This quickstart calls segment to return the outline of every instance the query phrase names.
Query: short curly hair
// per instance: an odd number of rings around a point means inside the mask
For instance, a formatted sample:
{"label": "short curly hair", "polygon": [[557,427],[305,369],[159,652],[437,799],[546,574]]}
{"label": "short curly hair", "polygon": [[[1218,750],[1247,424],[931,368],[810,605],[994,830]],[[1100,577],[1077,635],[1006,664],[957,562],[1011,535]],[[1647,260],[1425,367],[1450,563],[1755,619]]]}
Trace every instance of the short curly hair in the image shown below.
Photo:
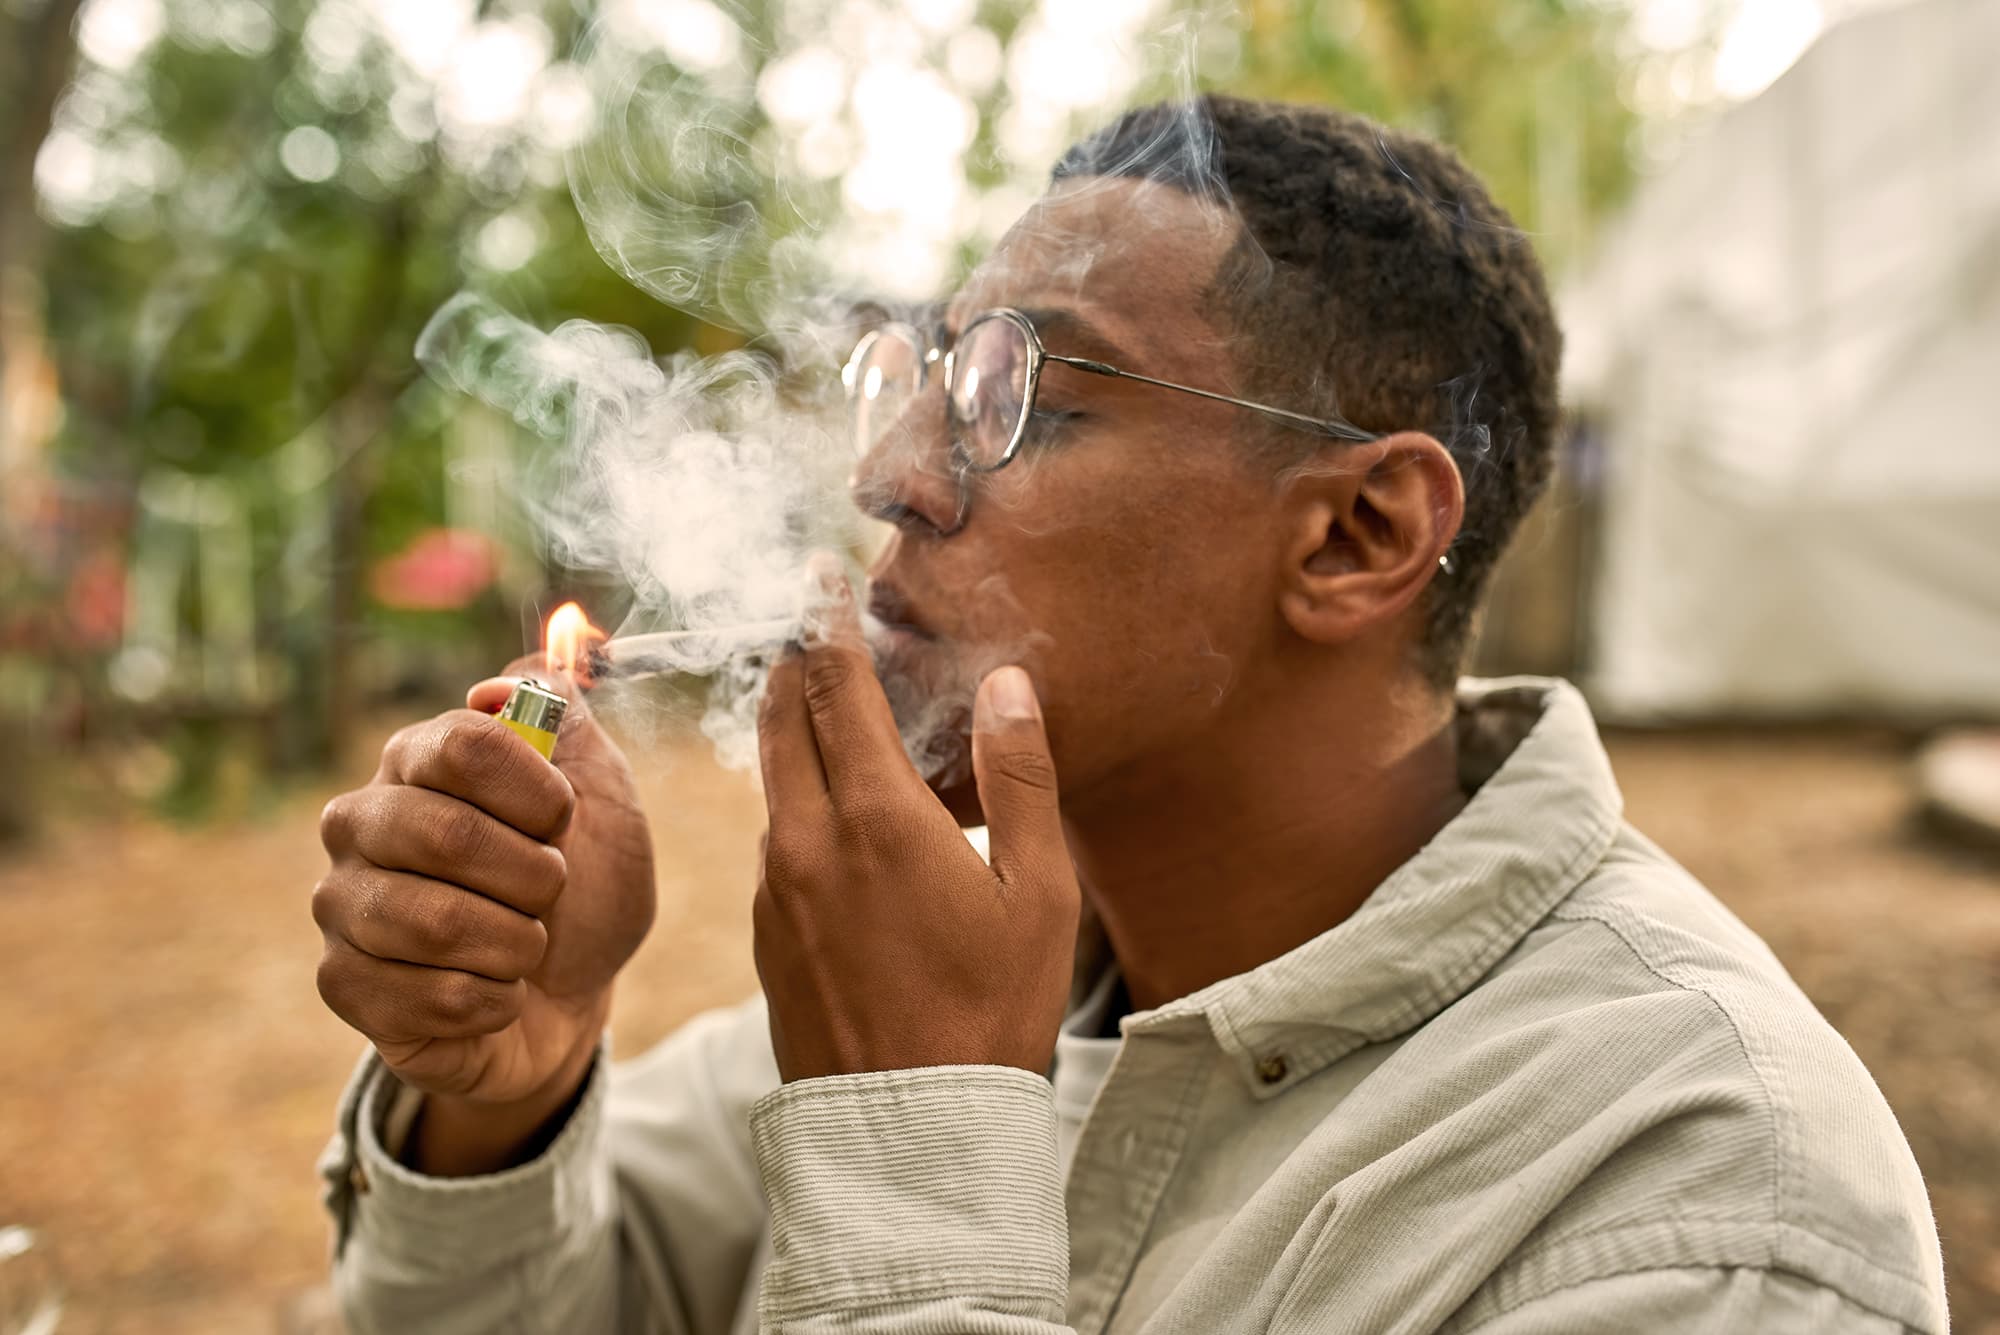
{"label": "short curly hair", "polygon": [[1433,682],[1446,687],[1457,677],[1486,586],[1499,556],[1549,480],[1559,417],[1557,381],[1561,339],[1539,263],[1526,237],[1455,154],[1430,140],[1339,110],[1212,95],[1133,109],[1069,149],[1052,177],[1144,176],[1228,201],[1242,232],[1209,286],[1227,321],[1245,335],[1234,353],[1245,388],[1301,412],[1335,412],[1374,431],[1425,429],[1450,450],[1466,481],[1466,514],[1449,560],[1429,594],[1421,667]]}

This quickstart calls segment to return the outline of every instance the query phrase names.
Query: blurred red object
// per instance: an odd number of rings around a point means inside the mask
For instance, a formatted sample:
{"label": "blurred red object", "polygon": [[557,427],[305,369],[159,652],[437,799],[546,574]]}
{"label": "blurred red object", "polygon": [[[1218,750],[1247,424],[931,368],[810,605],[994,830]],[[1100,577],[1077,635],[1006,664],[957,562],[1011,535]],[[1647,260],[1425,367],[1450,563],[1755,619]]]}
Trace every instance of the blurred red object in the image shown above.
{"label": "blurred red object", "polygon": [[64,619],[67,640],[78,649],[106,650],[117,643],[123,631],[127,597],[125,567],[117,553],[100,551],[81,562],[69,578]]}
{"label": "blurred red object", "polygon": [[370,594],[382,605],[401,610],[430,611],[453,610],[464,607],[495,581],[498,563],[494,542],[483,534],[460,529],[436,528],[419,533],[402,551],[377,563],[369,575]]}

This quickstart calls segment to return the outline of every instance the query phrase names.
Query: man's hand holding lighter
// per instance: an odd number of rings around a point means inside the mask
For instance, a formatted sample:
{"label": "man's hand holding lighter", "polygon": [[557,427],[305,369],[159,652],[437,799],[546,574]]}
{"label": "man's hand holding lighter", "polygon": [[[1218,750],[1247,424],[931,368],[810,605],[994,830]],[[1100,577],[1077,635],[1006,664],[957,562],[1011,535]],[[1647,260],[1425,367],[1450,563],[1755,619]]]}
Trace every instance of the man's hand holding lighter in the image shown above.
{"label": "man's hand holding lighter", "polygon": [[[494,716],[514,684],[503,677],[480,682],[468,694],[466,707],[404,729],[391,738],[373,781],[328,803],[321,822],[331,867],[314,892],[313,911],[326,943],[317,981],[329,1008],[368,1037],[397,1079],[427,1096],[404,1157],[423,1171],[444,1177],[494,1171],[528,1156],[570,1103],[595,1057],[616,973],[642,941],[656,908],[652,846],[626,760],[574,698],[552,764]],[[539,656],[513,665],[523,671],[539,665]]]}

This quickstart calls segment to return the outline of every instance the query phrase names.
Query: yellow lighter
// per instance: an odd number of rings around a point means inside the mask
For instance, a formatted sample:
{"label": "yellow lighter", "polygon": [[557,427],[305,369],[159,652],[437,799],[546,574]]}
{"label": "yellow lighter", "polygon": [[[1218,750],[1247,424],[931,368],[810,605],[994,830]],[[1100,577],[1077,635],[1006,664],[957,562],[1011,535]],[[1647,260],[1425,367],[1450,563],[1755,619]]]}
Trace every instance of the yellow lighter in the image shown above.
{"label": "yellow lighter", "polygon": [[545,758],[551,758],[560,724],[567,707],[566,698],[525,677],[516,684],[498,716],[503,723],[524,738]]}

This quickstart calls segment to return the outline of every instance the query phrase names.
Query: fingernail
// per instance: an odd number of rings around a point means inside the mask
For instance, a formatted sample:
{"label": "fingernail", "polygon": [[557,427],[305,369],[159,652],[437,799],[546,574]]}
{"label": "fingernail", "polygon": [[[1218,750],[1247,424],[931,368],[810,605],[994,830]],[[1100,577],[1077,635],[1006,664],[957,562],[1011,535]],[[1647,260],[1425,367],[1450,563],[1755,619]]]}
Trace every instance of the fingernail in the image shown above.
{"label": "fingernail", "polygon": [[838,557],[829,552],[819,551],[812,554],[808,561],[808,571],[811,591],[828,600],[846,601],[852,597],[852,591],[843,566]]}
{"label": "fingernail", "polygon": [[849,614],[853,594],[839,559],[829,552],[814,552],[808,560],[801,623],[804,638],[812,642],[822,642]]}
{"label": "fingernail", "polygon": [[1028,675],[1020,667],[1011,666],[998,669],[987,677],[984,690],[980,693],[979,702],[989,708],[995,718],[1010,721],[1025,721],[1037,719],[1040,713],[1037,699]]}

